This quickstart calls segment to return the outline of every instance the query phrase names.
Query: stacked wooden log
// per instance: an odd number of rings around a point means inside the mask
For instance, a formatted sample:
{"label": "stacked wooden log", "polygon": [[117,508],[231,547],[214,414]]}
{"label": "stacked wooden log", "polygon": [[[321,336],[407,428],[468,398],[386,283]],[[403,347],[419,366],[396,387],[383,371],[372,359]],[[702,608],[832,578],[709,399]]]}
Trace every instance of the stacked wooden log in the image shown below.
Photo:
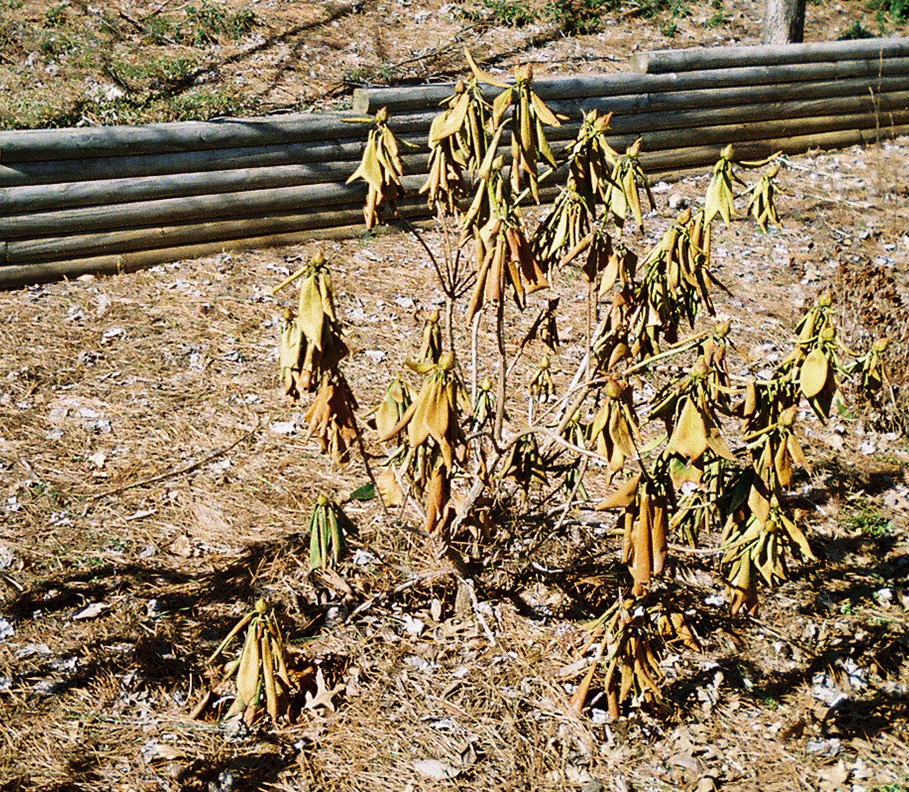
{"label": "stacked wooden log", "polygon": [[[361,233],[363,186],[344,184],[359,158],[367,129],[337,113],[119,127],[0,132],[0,289],[89,272],[115,272],[237,248],[280,246],[311,238]],[[909,132],[909,39],[886,39],[819,44],[650,52],[632,56],[633,73],[538,79],[534,86],[551,107],[571,119],[551,134],[551,141],[568,143],[576,134],[583,110],[613,111],[614,147],[621,150],[641,136],[644,166],[654,174],[712,165],[723,145],[734,143],[738,157],[758,157],[779,149],[791,154],[814,147],[835,148]],[[393,116],[392,127],[404,140],[422,144],[440,100],[451,94],[451,84],[357,91],[354,98],[354,115],[367,115],[386,105]],[[404,158],[410,175],[405,186],[412,197],[425,176],[426,149]],[[411,218],[427,214],[421,199],[410,197],[400,207]]]}

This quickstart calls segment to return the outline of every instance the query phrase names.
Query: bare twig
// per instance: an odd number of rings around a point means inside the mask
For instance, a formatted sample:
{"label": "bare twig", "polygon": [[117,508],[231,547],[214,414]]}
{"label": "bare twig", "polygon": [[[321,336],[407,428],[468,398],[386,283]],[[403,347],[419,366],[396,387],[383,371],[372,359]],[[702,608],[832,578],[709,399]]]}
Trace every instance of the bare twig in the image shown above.
{"label": "bare twig", "polygon": [[242,443],[252,438],[262,426],[261,419],[251,430],[229,445],[215,451],[202,459],[178,469],[165,472],[155,476],[94,495],[89,499],[93,501],[119,494],[128,490],[146,486],[162,481],[172,479],[189,473],[229,452]]}
{"label": "bare twig", "polygon": [[452,574],[455,570],[447,569],[445,570],[436,570],[419,574],[399,585],[387,591],[377,594],[360,604],[348,615],[344,621],[348,622],[355,617],[368,610],[380,601],[394,596],[403,592],[425,581],[432,580]]}

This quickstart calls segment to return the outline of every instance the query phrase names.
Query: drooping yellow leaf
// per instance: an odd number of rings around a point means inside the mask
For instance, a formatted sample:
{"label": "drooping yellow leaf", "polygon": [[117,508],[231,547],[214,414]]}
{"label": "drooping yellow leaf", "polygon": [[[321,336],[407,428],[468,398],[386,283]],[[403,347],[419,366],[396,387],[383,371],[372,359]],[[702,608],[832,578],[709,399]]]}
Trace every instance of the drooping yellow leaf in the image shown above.
{"label": "drooping yellow leaf", "polygon": [[707,429],[707,443],[709,448],[716,454],[721,457],[730,461],[734,462],[735,458],[719,430],[716,426],[711,425]]}
{"label": "drooping yellow leaf", "polygon": [[413,404],[415,408],[408,426],[408,440],[411,447],[415,448],[421,445],[430,435],[430,430],[426,420],[426,414],[433,396],[432,392],[436,384],[435,379],[429,379]]}
{"label": "drooping yellow leaf", "polygon": [[609,426],[609,434],[615,446],[621,450],[624,456],[629,458],[633,456],[635,452],[634,442],[624,417],[619,409],[614,409],[610,417]]}
{"label": "drooping yellow leaf", "polygon": [[360,164],[356,170],[348,179],[346,183],[350,184],[358,178],[365,180],[374,190],[379,191],[382,189],[383,180],[381,167],[379,163],[375,134],[371,133],[368,139]]}
{"label": "drooping yellow leaf", "polygon": [[465,91],[459,98],[453,107],[438,116],[434,120],[429,132],[429,144],[432,146],[437,144],[442,140],[454,134],[460,130],[464,122],[469,107],[470,97]]}
{"label": "drooping yellow leaf", "polygon": [[257,697],[259,681],[260,647],[258,636],[260,629],[260,623],[257,619],[250,625],[241,657],[240,665],[238,669],[236,682],[238,698],[242,700],[243,706],[247,706]]}
{"label": "drooping yellow leaf", "polygon": [[387,394],[382,403],[376,411],[375,418],[376,428],[380,436],[384,436],[388,435],[397,423],[400,417],[398,413],[398,406],[391,394]]}
{"label": "drooping yellow leaf", "polygon": [[513,93],[509,88],[500,94],[493,100],[491,121],[493,126],[493,131],[498,128],[505,113],[512,103]]}
{"label": "drooping yellow leaf", "polygon": [[746,386],[744,402],[742,412],[743,417],[747,418],[753,415],[757,407],[757,391],[753,382],[749,382]]}
{"label": "drooping yellow leaf", "polygon": [[806,536],[796,523],[784,515],[781,515],[781,521],[791,541],[798,547],[801,554],[806,560],[815,560],[815,556],[812,552]]}
{"label": "drooping yellow leaf", "polygon": [[277,720],[279,713],[279,697],[274,674],[274,662],[271,653],[271,648],[269,636],[265,635],[260,643],[261,647],[263,679],[263,684],[266,701],[266,710],[273,720]]}
{"label": "drooping yellow leaf", "polygon": [[623,181],[623,190],[629,207],[636,222],[639,226],[643,226],[642,212],[634,173],[633,169],[629,166],[625,174]]}
{"label": "drooping yellow leaf", "polygon": [[629,478],[620,488],[610,495],[595,508],[601,510],[616,508],[626,508],[632,504],[634,500],[641,474],[639,473]]}
{"label": "drooping yellow leaf", "polygon": [[311,275],[305,279],[301,286],[298,315],[298,325],[309,342],[318,349],[322,350],[322,339],[324,316],[321,294],[316,283],[316,275]]}
{"label": "drooping yellow leaf", "polygon": [[556,116],[546,105],[535,92],[531,91],[530,96],[532,105],[538,119],[545,125],[558,127],[562,125]]}
{"label": "drooping yellow leaf", "polygon": [[477,80],[484,83],[498,87],[507,88],[512,87],[508,84],[480,68],[476,63],[469,50],[465,47],[464,52],[468,64]]}
{"label": "drooping yellow leaf", "polygon": [[690,396],[686,399],[667,446],[667,451],[673,452],[692,461],[699,459],[708,446],[707,432],[704,420]]}
{"label": "drooping yellow leaf", "polygon": [[786,443],[789,451],[794,461],[803,466],[810,475],[812,470],[804,454],[800,444],[795,435],[791,434],[787,437]]}
{"label": "drooping yellow leaf", "polygon": [[446,391],[442,388],[440,380],[431,394],[431,400],[427,407],[425,415],[425,420],[432,437],[441,444],[448,433],[449,423],[449,405]]}
{"label": "drooping yellow leaf", "polygon": [[297,322],[290,322],[281,334],[280,349],[280,360],[279,364],[281,368],[294,368],[299,365],[302,340],[302,333]]}
{"label": "drooping yellow leaf", "polygon": [[334,306],[333,300],[332,281],[330,272],[324,269],[320,274],[317,280],[317,285],[321,298],[323,313],[332,321],[337,322],[337,318]]}
{"label": "drooping yellow leaf", "polygon": [[748,505],[760,525],[766,525],[770,512],[770,502],[758,486],[752,485],[749,494],[748,501]]}
{"label": "drooping yellow leaf", "polygon": [[549,143],[543,131],[541,123],[538,118],[535,125],[536,129],[536,143],[539,154],[553,167],[557,167],[557,161]]}
{"label": "drooping yellow leaf", "polygon": [[401,506],[404,501],[404,494],[395,476],[394,472],[391,468],[387,468],[376,476],[376,482],[377,490],[385,506],[389,508],[393,508]]}
{"label": "drooping yellow leaf", "polygon": [[774,459],[774,466],[779,484],[784,488],[788,488],[791,483],[792,477],[792,471],[791,458],[787,449],[787,441],[782,441],[778,447]]}
{"label": "drooping yellow leaf", "polygon": [[806,398],[811,399],[820,393],[824,388],[830,373],[829,362],[821,349],[815,348],[808,355],[804,361],[800,371],[800,383],[801,389]]}

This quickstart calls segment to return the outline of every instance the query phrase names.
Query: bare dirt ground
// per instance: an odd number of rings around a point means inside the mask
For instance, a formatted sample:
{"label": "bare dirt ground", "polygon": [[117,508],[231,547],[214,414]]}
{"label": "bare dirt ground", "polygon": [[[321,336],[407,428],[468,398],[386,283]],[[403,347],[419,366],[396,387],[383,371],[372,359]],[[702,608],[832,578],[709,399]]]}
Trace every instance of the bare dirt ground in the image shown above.
{"label": "bare dirt ground", "polygon": [[[555,536],[548,521],[501,529],[485,546],[476,607],[458,608],[455,581],[406,519],[388,519],[374,500],[345,506],[360,530],[335,579],[309,575],[306,520],[316,494],[347,494],[368,481],[359,459],[339,472],[305,439],[304,405],[291,406],[278,387],[275,356],[279,313],[294,297],[269,291],[316,249],[312,246],[222,255],[107,279],[87,278],[3,294],[0,326],[0,788],[7,790],[609,790],[826,790],[909,791],[909,490],[905,400],[879,414],[846,409],[825,427],[806,416],[804,442],[814,470],[796,481],[817,562],[797,566],[783,588],[763,593],[760,618],[729,618],[713,555],[679,554],[672,575],[702,643],[700,653],[677,647],[665,658],[665,705],[612,722],[595,706],[578,719],[569,710],[585,619],[596,613],[619,573],[617,541],[603,536],[612,518],[582,505]],[[538,72],[621,69],[632,48],[757,41],[760,3],[663,9],[652,19],[630,6],[597,33],[568,37],[543,19],[512,28],[496,24],[494,6],[365,3],[352,12],[326,4],[277,3],[230,4],[228,18],[248,7],[257,21],[234,41],[226,32],[196,43],[204,24],[178,4],[134,3],[108,7],[0,0],[0,81],[0,126],[147,120],[342,104],[354,83],[444,75],[460,67],[459,48],[466,43],[498,67],[532,59]],[[731,319],[741,373],[758,371],[784,356],[798,312],[826,286],[834,288],[846,342],[860,347],[877,334],[891,337],[890,371],[905,395],[909,254],[909,139],[878,146],[793,158],[783,173],[782,228],[764,236],[745,220],[716,233],[714,264],[732,295],[717,295],[719,317]],[[351,355],[344,369],[365,414],[377,403],[390,377],[419,347],[420,311],[438,305],[431,269],[417,241],[400,234],[325,244]],[[304,706],[292,725],[246,729],[188,716],[208,682],[205,658],[258,596],[278,606],[300,666],[322,669],[333,708]],[[568,306],[556,381],[571,375],[581,350],[583,304],[570,270],[553,288]],[[856,19],[875,29],[874,13],[857,4],[809,5],[808,38],[833,38]],[[647,220],[647,245],[669,224],[668,197],[697,200],[707,185],[702,177],[658,188],[659,212]],[[509,341],[512,351],[546,291],[516,320]],[[40,38],[63,31],[77,43],[67,57]],[[86,30],[110,48],[80,43]],[[520,551],[536,543],[533,568]]]}

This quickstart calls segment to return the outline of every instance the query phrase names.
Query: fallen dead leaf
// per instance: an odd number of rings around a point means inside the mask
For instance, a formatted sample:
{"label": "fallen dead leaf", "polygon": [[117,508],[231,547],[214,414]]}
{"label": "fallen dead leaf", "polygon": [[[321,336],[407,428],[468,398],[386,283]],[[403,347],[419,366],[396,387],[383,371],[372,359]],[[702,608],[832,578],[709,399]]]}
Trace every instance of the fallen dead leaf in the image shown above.
{"label": "fallen dead leaf", "polygon": [[322,669],[317,669],[316,674],[316,680],[317,690],[315,696],[308,692],[305,695],[305,706],[307,709],[314,710],[318,707],[324,707],[332,712],[336,712],[333,698],[346,689],[346,684],[340,684],[330,689],[326,685]]}
{"label": "fallen dead leaf", "polygon": [[414,768],[422,775],[426,776],[435,780],[440,781],[457,777],[461,771],[437,759],[423,759],[421,760],[416,760],[412,763]]}

